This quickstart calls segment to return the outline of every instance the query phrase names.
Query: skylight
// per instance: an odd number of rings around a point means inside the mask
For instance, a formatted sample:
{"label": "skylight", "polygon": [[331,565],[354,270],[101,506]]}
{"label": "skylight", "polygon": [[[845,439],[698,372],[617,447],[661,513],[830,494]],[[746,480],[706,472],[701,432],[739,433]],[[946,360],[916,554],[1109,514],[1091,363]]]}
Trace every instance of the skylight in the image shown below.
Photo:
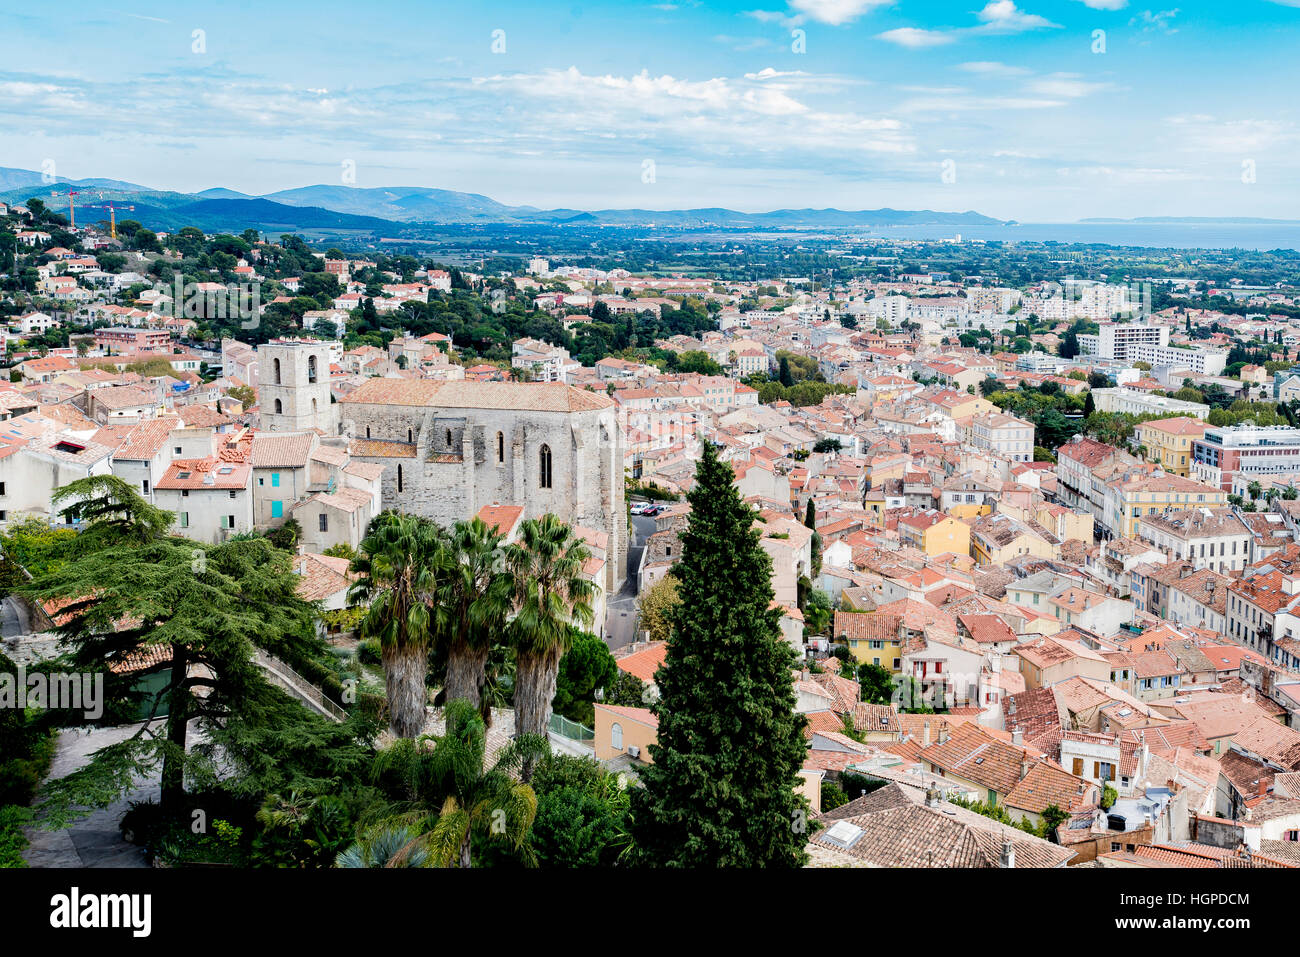
{"label": "skylight", "polygon": [[862,836],[863,830],[849,821],[841,820],[832,825],[825,833],[825,841],[844,849],[850,849]]}

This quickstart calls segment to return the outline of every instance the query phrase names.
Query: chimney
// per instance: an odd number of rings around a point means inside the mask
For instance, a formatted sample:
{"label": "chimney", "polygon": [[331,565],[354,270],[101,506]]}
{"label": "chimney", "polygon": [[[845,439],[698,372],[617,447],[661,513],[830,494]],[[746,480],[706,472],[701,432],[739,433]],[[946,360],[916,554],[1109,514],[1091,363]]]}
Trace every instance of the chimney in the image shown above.
{"label": "chimney", "polygon": [[943,801],[941,792],[937,785],[932,783],[926,790],[925,795],[925,807],[935,809],[939,808]]}
{"label": "chimney", "polygon": [[1262,797],[1266,795],[1268,788],[1268,782],[1262,775],[1257,782],[1257,792],[1258,796]]}
{"label": "chimney", "polygon": [[1017,728],[1012,732],[1012,743],[1018,746],[1023,743],[1023,729]]}
{"label": "chimney", "polygon": [[1015,854],[1014,847],[1009,837],[1003,844],[1000,859],[1000,866],[1003,868],[1015,868]]}
{"label": "chimney", "polygon": [[925,720],[923,724],[923,730],[922,747],[925,748],[930,746],[931,740],[931,729],[929,720]]}
{"label": "chimney", "polygon": [[1030,768],[1030,761],[1026,758],[1021,761],[1021,770],[1020,777],[1022,781],[1028,775]]}
{"label": "chimney", "polygon": [[938,743],[943,744],[947,742],[949,738],[949,733],[947,725],[945,724],[940,727],[938,734]]}

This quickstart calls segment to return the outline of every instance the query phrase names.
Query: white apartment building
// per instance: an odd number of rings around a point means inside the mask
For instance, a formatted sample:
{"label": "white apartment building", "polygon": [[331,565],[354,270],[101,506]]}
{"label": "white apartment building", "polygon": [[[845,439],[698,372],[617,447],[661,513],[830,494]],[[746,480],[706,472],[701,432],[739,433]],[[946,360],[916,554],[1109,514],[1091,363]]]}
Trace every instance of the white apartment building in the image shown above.
{"label": "white apartment building", "polygon": [[1032,423],[1001,412],[973,416],[969,428],[969,439],[975,446],[1015,462],[1033,461],[1034,427]]}
{"label": "white apartment building", "polygon": [[[1168,348],[1170,326],[1144,323],[1104,323],[1099,324],[1098,335],[1080,335],[1078,339],[1080,347],[1086,354],[1124,361],[1134,361],[1135,357],[1131,353],[1138,345],[1149,345]],[[1114,287],[1122,289],[1127,287]]]}
{"label": "white apartment building", "polygon": [[1141,361],[1153,366],[1169,366],[1177,368],[1188,368],[1194,373],[1208,375],[1218,375],[1222,373],[1226,365],[1227,352],[1197,348],[1186,349],[1146,342],[1138,342],[1131,345],[1128,350],[1128,361],[1134,362]]}
{"label": "white apartment building", "polygon": [[1208,417],[1210,407],[1204,404],[1180,400],[1165,396],[1150,395],[1139,390],[1118,387],[1091,390],[1097,412],[1126,413],[1137,415],[1173,413],[1191,416],[1204,420]]}
{"label": "white apartment building", "polygon": [[1197,508],[1184,510],[1171,510],[1143,517],[1138,526],[1139,537],[1153,544],[1169,558],[1188,561],[1197,569],[1207,569],[1224,574],[1244,568],[1249,560],[1252,535],[1249,528],[1228,508]]}
{"label": "white apartment building", "polygon": [[526,338],[515,341],[512,345],[512,357],[511,364],[513,368],[527,370],[535,382],[567,382],[567,368],[579,364],[574,362],[566,349],[539,340]]}

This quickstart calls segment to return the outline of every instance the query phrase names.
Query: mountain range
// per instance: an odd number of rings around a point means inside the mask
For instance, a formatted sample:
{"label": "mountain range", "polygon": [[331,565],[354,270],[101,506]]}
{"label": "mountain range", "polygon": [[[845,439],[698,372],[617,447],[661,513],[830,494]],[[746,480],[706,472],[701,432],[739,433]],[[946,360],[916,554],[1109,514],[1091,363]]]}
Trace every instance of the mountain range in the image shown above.
{"label": "mountain range", "polygon": [[14,203],[37,197],[58,208],[66,208],[68,191],[78,191],[77,209],[86,208],[84,221],[107,219],[104,203],[135,208],[121,213],[151,228],[173,230],[189,224],[208,231],[227,230],[358,232],[391,236],[416,226],[478,224],[483,225],[536,224],[553,225],[763,228],[874,227],[913,225],[999,225],[1005,222],[971,211],[894,210],[784,209],[754,213],[718,208],[663,210],[633,209],[545,209],[529,206],[508,206],[483,195],[428,187],[389,187],[371,188],[319,185],[284,190],[259,196],[219,187],[191,194],[162,190],[111,179],[48,180],[40,172],[0,167],[0,201]]}

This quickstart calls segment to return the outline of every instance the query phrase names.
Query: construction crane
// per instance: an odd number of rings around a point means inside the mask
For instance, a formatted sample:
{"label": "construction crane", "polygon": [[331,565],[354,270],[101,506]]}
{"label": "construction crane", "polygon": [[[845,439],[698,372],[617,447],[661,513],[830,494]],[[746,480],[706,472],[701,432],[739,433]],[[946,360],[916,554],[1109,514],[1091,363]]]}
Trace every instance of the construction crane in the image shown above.
{"label": "construction crane", "polygon": [[107,209],[110,213],[110,237],[115,240],[117,239],[115,214],[117,210],[134,211],[135,207],[132,205],[115,205],[110,202],[104,204],[88,206],[83,206],[83,209],[87,208],[94,209]]}
{"label": "construction crane", "polygon": [[51,196],[61,198],[65,196],[69,199],[70,229],[76,230],[75,215],[75,207],[73,197],[81,194],[81,191],[70,190],[66,193],[51,193]]}

